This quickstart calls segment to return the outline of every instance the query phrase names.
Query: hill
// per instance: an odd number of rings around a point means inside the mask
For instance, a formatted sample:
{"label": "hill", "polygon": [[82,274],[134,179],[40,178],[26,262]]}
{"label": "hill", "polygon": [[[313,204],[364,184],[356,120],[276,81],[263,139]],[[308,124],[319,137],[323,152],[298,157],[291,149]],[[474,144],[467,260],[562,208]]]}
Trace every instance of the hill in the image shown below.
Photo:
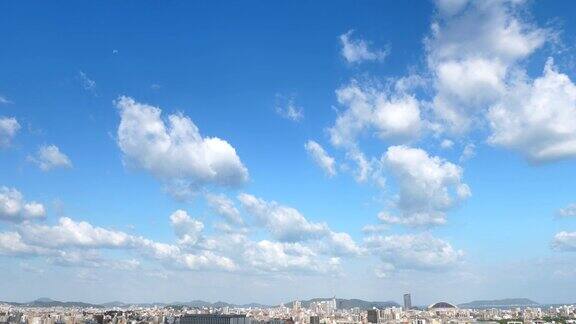
{"label": "hill", "polygon": [[508,299],[490,300],[480,300],[472,301],[467,303],[459,304],[458,307],[463,308],[498,308],[521,307],[530,307],[539,306],[540,304],[536,302],[526,298],[506,298]]}

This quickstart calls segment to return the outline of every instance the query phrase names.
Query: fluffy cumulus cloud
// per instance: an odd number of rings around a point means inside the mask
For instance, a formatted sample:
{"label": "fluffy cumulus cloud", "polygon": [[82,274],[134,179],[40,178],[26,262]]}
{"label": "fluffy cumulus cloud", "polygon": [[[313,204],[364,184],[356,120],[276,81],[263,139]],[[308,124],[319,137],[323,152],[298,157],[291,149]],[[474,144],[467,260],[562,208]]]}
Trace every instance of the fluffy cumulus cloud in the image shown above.
{"label": "fluffy cumulus cloud", "polygon": [[123,232],[110,230],[99,227],[96,227],[85,221],[75,221],[67,217],[61,217],[57,225],[51,226],[42,224],[30,223],[22,224],[17,230],[26,243],[49,248],[71,247],[92,248],[120,248],[133,247],[136,243],[136,239],[130,235]]}
{"label": "fluffy cumulus cloud", "polygon": [[[309,222],[297,210],[243,194],[239,198],[243,205],[260,223],[272,239],[252,240],[248,236],[239,212],[231,201],[224,196],[211,195],[209,204],[227,217],[226,228],[215,227],[213,235],[204,234],[204,223],[192,218],[185,210],[177,210],[168,217],[175,234],[175,243],[166,243],[112,229],[96,226],[86,221],[78,221],[68,217],[61,217],[55,225],[28,221],[14,225],[14,231],[0,232],[0,255],[36,257],[41,257],[58,266],[91,268],[109,268],[121,270],[142,269],[141,262],[134,258],[122,262],[104,257],[103,252],[109,250],[119,251],[157,262],[167,269],[201,271],[205,270],[254,272],[263,274],[290,273],[324,274],[340,271],[340,256],[358,256],[365,250],[357,245],[348,233],[330,231],[327,225]],[[3,188],[2,213],[8,213],[11,217],[24,212],[25,202],[16,190]]]}
{"label": "fluffy cumulus cloud", "polygon": [[168,268],[178,268],[186,270],[218,270],[233,271],[237,269],[236,263],[230,258],[205,249],[192,252],[188,252],[180,246],[171,244],[161,243],[146,239],[139,239],[138,250],[144,255],[161,262]]}
{"label": "fluffy cumulus cloud", "polygon": [[9,146],[14,138],[21,127],[16,118],[10,117],[0,117],[0,148]]}
{"label": "fluffy cumulus cloud", "polygon": [[290,271],[313,272],[326,272],[319,260],[316,253],[311,249],[299,243],[274,242],[266,240],[262,240],[252,245],[250,249],[245,251],[244,256],[252,267],[268,272],[283,272]]}
{"label": "fluffy cumulus cloud", "polygon": [[572,252],[576,251],[576,232],[571,232],[563,231],[556,234],[553,239],[552,245],[554,249],[561,251],[568,251]]}
{"label": "fluffy cumulus cloud", "polygon": [[506,92],[506,85],[509,74],[515,69],[518,62],[527,57],[544,44],[548,32],[534,26],[521,17],[519,6],[523,5],[517,1],[496,0],[475,2],[448,0],[438,0],[437,5],[439,13],[432,25],[432,33],[426,40],[427,60],[434,79],[435,94],[433,105],[436,115],[447,125],[446,129],[454,133],[466,132],[481,119],[486,110]]}
{"label": "fluffy cumulus cloud", "polygon": [[0,255],[19,256],[36,255],[49,254],[49,250],[42,247],[38,247],[29,245],[25,243],[19,233],[15,232],[0,232]]}
{"label": "fluffy cumulus cloud", "polygon": [[365,251],[365,249],[357,244],[349,234],[344,232],[335,232],[331,231],[328,236],[325,247],[330,254],[337,256],[357,256],[362,255]]}
{"label": "fluffy cumulus cloud", "polygon": [[455,249],[447,242],[441,239],[436,238],[429,234],[425,233],[423,234],[413,234],[382,236],[380,235],[368,237],[365,242],[368,249],[380,258],[384,265],[380,268],[380,272],[389,272],[409,270],[424,271],[436,271],[445,270],[456,267],[461,261],[464,255],[463,251]]}
{"label": "fluffy cumulus cloud", "polygon": [[206,197],[208,203],[212,210],[222,217],[229,223],[235,225],[242,225],[245,224],[239,211],[235,206],[233,201],[223,195],[212,194],[208,194]]}
{"label": "fluffy cumulus cloud", "polygon": [[4,186],[0,186],[0,220],[15,222],[20,222],[26,220],[39,219],[44,218],[46,213],[43,205],[33,201],[25,201],[23,195],[18,190]]}
{"label": "fluffy cumulus cloud", "polygon": [[316,142],[312,140],[305,143],[305,149],[312,158],[315,163],[322,168],[327,176],[331,177],[335,176],[337,172],[336,169],[336,164],[335,159],[328,154],[321,145]]}
{"label": "fluffy cumulus cloud", "polygon": [[40,169],[44,171],[49,171],[58,168],[72,168],[72,163],[68,156],[62,152],[60,150],[57,146],[53,145],[42,145],[38,150],[37,154],[33,157],[29,157],[29,160],[37,164]]}
{"label": "fluffy cumulus cloud", "polygon": [[244,209],[251,215],[255,217],[256,221],[267,229],[275,239],[286,242],[292,242],[303,241],[323,236],[329,232],[328,226],[324,223],[314,223],[310,222],[297,210],[291,207],[281,205],[273,201],[269,202],[249,194],[242,193],[238,197]]}
{"label": "fluffy cumulus cloud", "polygon": [[379,50],[371,49],[369,42],[362,39],[357,38],[353,38],[353,30],[351,30],[346,33],[340,36],[340,40],[342,48],[341,53],[348,63],[357,63],[365,61],[380,61],[385,59],[388,54],[388,50]]}
{"label": "fluffy cumulus cloud", "polygon": [[345,109],[339,113],[334,125],[328,129],[332,145],[343,147],[351,147],[355,145],[358,137],[368,132],[373,132],[381,139],[395,142],[400,141],[408,141],[418,137],[422,126],[419,101],[413,96],[401,91],[391,91],[371,86],[362,85],[355,81],[350,84],[341,88],[336,91],[338,102]]}
{"label": "fluffy cumulus cloud", "polygon": [[177,268],[187,270],[220,270],[231,271],[236,270],[236,264],[232,259],[205,248],[200,247],[192,252],[186,248],[198,235],[200,225],[192,219],[183,211],[176,211],[170,218],[178,237],[178,244],[170,244],[158,242],[140,236],[136,236],[120,231],[107,229],[93,225],[85,221],[77,221],[66,217],[60,218],[56,225],[49,225],[27,222],[18,225],[15,232],[8,232],[0,233],[0,254],[19,256],[33,255],[49,257],[55,264],[70,266],[89,266],[98,267],[104,264],[112,264],[104,259],[94,257],[98,250],[107,249],[130,251],[147,258],[161,262],[168,268]]}
{"label": "fluffy cumulus cloud", "polygon": [[559,72],[555,69],[553,63],[550,59],[545,66],[543,75],[532,82],[520,80],[511,85],[509,93],[490,109],[488,116],[492,130],[492,134],[489,139],[489,143],[518,151],[534,162],[542,162],[571,157],[576,157],[576,108],[576,86],[567,75]]}
{"label": "fluffy cumulus cloud", "polygon": [[266,228],[272,237],[282,243],[299,243],[299,246],[307,246],[301,244],[309,244],[314,247],[308,247],[316,253],[320,253],[325,255],[342,256],[357,256],[362,254],[363,250],[352,238],[348,233],[332,231],[326,223],[317,223],[311,222],[302,215],[299,211],[294,208],[281,205],[273,201],[269,202],[251,195],[243,193],[237,197],[246,211],[255,218],[257,223]]}
{"label": "fluffy cumulus cloud", "polygon": [[176,210],[170,217],[170,221],[173,228],[175,232],[179,239],[179,244],[188,245],[195,245],[199,243],[202,238],[202,232],[204,228],[204,224],[201,222],[190,217],[186,211],[182,210]]}
{"label": "fluffy cumulus cloud", "polygon": [[388,171],[395,177],[399,191],[398,198],[395,205],[399,212],[397,216],[384,212],[378,216],[384,223],[416,226],[437,225],[446,223],[446,211],[453,207],[456,202],[466,199],[471,195],[470,189],[463,181],[463,170],[458,166],[439,157],[431,156],[424,150],[405,146],[393,146],[388,148],[382,160]]}
{"label": "fluffy cumulus cloud", "polygon": [[131,98],[122,96],[115,102],[120,112],[121,121],[118,130],[118,144],[123,153],[126,162],[135,166],[146,170],[170,185],[175,183],[193,190],[205,185],[235,186],[244,183],[248,178],[248,172],[238,156],[235,149],[226,141],[216,137],[203,137],[198,128],[191,119],[181,114],[173,114],[168,116],[167,121],[163,121],[160,108],[137,102]]}
{"label": "fluffy cumulus cloud", "polygon": [[529,21],[523,13],[524,1],[495,0],[476,2],[460,0],[437,0],[438,14],[433,23],[431,35],[426,39],[428,65],[433,76],[435,93],[432,106],[436,116],[445,126],[443,130],[455,134],[460,134],[487,123],[492,130],[487,143],[519,152],[528,160],[537,163],[576,157],[576,131],[573,126],[576,122],[576,86],[568,76],[557,69],[551,59],[545,64],[543,73],[535,78],[529,77],[522,63],[547,42],[554,42],[556,35],[553,31],[539,27]]}

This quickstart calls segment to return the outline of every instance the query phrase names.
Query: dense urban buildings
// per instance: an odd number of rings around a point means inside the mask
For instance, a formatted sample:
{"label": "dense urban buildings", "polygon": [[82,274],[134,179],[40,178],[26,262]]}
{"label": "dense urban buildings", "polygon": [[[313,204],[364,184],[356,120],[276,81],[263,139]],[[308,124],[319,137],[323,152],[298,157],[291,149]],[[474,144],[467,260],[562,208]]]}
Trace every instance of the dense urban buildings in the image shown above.
{"label": "dense urban buildings", "polygon": [[161,305],[110,307],[97,306],[91,307],[35,307],[0,303],[0,324],[105,324],[151,323],[156,324],[366,324],[370,323],[381,324],[460,324],[481,322],[485,324],[517,324],[522,323],[545,324],[576,324],[576,305],[563,305],[531,307],[485,308],[481,309],[461,308],[443,300],[426,307],[411,306],[411,295],[405,294],[403,307],[396,306],[365,309],[358,307],[344,308],[338,307],[336,298],[309,302],[293,301],[289,307],[283,305],[267,307],[235,307],[231,306],[211,307],[195,307],[180,305]]}

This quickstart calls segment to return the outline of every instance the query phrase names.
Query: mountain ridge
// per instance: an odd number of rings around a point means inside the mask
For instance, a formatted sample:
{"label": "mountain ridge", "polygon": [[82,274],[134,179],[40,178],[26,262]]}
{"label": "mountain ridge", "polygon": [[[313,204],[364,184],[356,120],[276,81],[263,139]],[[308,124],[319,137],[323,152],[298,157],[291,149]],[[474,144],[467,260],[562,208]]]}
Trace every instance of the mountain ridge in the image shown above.
{"label": "mountain ridge", "polygon": [[[235,304],[222,301],[210,302],[202,300],[193,300],[185,302],[176,301],[168,303],[157,302],[145,303],[128,303],[120,301],[115,301],[103,303],[91,303],[75,301],[60,301],[45,297],[41,297],[29,302],[14,302],[0,301],[2,303],[23,307],[70,307],[87,308],[91,307],[96,308],[125,308],[133,306],[147,307],[156,306],[162,307],[169,306],[182,306],[202,308],[203,307],[209,307],[220,308],[224,307],[253,308],[263,308],[276,307],[280,305],[269,305],[257,303]],[[474,300],[469,302],[457,304],[461,308],[491,308],[540,306],[543,305],[528,298],[503,298],[505,299],[483,300]],[[360,299],[348,299],[336,298],[337,308],[348,309],[357,307],[363,309],[394,307],[400,306],[396,301],[368,301]],[[315,302],[332,300],[332,298],[325,298],[319,297],[303,300],[299,300],[303,307],[310,307],[311,303]],[[294,300],[282,303],[290,308]]]}

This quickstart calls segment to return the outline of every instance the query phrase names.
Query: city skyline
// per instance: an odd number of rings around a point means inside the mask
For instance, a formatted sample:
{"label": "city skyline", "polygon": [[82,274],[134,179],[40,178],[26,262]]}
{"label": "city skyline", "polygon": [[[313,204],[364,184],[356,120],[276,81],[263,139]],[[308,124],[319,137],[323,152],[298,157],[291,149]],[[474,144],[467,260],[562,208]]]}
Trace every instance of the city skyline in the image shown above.
{"label": "city skyline", "polygon": [[385,2],[340,0],[332,2],[170,2],[136,1],[98,3],[11,1],[0,2],[0,167],[0,301],[27,302],[40,297],[98,303],[117,300],[132,303],[202,300],[279,305],[282,301],[331,296],[413,305],[522,297],[546,304],[576,303],[576,296],[567,288],[576,285],[576,3],[561,1],[495,0],[482,1],[454,0]]}

